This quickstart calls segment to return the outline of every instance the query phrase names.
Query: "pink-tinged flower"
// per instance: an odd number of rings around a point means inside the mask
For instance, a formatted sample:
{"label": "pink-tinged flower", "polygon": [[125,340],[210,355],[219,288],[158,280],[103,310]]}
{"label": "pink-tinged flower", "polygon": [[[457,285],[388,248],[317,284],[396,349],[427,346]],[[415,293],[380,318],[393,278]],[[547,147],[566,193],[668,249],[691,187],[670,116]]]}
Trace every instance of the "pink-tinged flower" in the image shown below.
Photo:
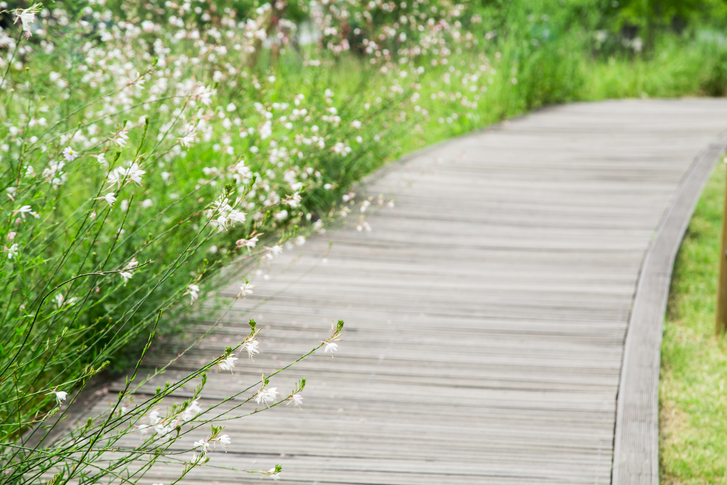
{"label": "pink-tinged flower", "polygon": [[20,214],[23,219],[25,219],[25,214],[29,214],[36,218],[39,218],[39,215],[35,212],[32,209],[30,205],[25,205],[16,210],[13,211],[13,214]]}
{"label": "pink-tinged flower", "polygon": [[289,399],[290,402],[288,404],[293,403],[295,407],[300,408],[302,404],[303,398],[300,394],[293,394]]}
{"label": "pink-tinged flower", "polygon": [[191,301],[194,302],[197,298],[198,300],[198,294],[200,290],[199,286],[194,284],[190,284],[189,286],[188,284],[188,291],[184,294],[189,294],[191,298]]}
{"label": "pink-tinged flower", "polygon": [[117,199],[114,192],[111,192],[105,195],[106,196],[96,198],[95,200],[105,200],[111,208]]}
{"label": "pink-tinged flower", "polygon": [[187,148],[192,144],[194,143],[196,138],[195,137],[194,133],[191,133],[179,138],[178,139],[181,145]]}
{"label": "pink-tinged flower", "polygon": [[128,142],[129,137],[128,136],[128,129],[124,128],[118,132],[114,135],[113,135],[111,139],[119,146],[121,147],[125,147]]}
{"label": "pink-tinged flower", "polygon": [[291,196],[286,202],[291,208],[297,208],[299,205],[302,199],[299,193],[297,192]]}
{"label": "pink-tinged flower", "polygon": [[258,236],[254,236],[249,239],[241,239],[236,242],[237,247],[245,247],[250,251],[253,247],[254,249],[258,241]]}
{"label": "pink-tinged flower", "polygon": [[125,175],[131,180],[137,184],[140,185],[142,181],[141,178],[146,172],[140,168],[138,164],[135,162],[130,165],[130,167],[126,169]]}
{"label": "pink-tinged flower", "polygon": [[36,4],[28,8],[23,10],[17,9],[15,12],[16,18],[14,22],[17,23],[18,20],[20,20],[24,34],[28,38],[32,35],[31,28],[36,19],[35,14],[42,8],[42,4]]}

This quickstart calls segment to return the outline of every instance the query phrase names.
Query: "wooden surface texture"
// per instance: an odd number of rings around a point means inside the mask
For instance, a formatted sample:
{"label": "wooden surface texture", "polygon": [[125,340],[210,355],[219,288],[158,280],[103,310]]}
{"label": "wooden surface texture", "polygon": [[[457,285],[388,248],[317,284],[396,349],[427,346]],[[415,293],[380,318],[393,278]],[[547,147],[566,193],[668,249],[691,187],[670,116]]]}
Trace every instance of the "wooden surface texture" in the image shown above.
{"label": "wooden surface texture", "polygon": [[[395,198],[394,209],[376,209],[367,220],[374,230],[357,232],[354,223],[312,238],[280,256],[254,281],[255,294],[237,301],[222,327],[181,361],[166,380],[222,353],[226,346],[247,334],[247,320],[254,317],[261,327],[261,355],[252,362],[242,358],[234,375],[211,373],[202,407],[296,358],[329,334],[332,320],[344,319],[347,327],[335,359],[321,353],[299,364],[271,384],[286,393],[300,376],[308,379],[302,411],[288,406],[225,424],[233,442],[227,453],[213,452],[210,464],[240,468],[268,468],[282,463],[281,483],[318,484],[606,484],[611,482],[616,440],[616,484],[650,484],[658,481],[657,402],[661,327],[673,258],[701,187],[725,141],[714,142],[727,126],[727,100],[690,99],[686,100],[636,100],[573,104],[546,109],[491,129],[456,139],[420,153],[368,180],[366,193]],[[235,484],[260,481],[225,469],[206,467],[192,473],[183,483]],[[157,468],[148,481],[168,484],[178,469]],[[207,319],[203,310],[190,331],[195,336],[212,325],[212,311]],[[235,277],[220,294],[233,299],[242,281]],[[151,364],[160,364],[170,357],[158,349]],[[109,404],[102,398],[88,413],[99,411]]]}

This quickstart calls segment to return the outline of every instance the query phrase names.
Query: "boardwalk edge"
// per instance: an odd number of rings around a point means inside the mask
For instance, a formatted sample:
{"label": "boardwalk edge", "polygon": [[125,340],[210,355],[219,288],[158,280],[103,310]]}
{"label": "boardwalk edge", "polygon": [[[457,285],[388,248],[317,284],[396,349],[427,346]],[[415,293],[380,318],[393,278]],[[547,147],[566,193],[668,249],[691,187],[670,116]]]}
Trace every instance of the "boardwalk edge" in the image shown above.
{"label": "boardwalk edge", "polygon": [[659,379],[662,332],[674,262],[693,212],[704,186],[717,162],[727,149],[727,132],[724,132],[699,153],[682,179],[677,191],[664,212],[642,261],[626,335],[617,400],[612,477],[612,485],[659,485]]}

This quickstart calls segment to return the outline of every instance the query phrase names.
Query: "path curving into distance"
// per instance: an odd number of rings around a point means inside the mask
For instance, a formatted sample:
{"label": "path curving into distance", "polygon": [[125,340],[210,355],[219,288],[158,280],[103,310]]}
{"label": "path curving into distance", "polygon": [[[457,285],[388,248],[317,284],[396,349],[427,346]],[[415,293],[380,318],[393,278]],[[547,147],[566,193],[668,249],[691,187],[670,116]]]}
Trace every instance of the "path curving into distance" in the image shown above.
{"label": "path curving into distance", "polygon": [[[235,375],[211,373],[205,396],[224,396],[291,360],[328,335],[331,320],[346,320],[345,336],[335,359],[320,354],[302,363],[272,383],[284,391],[299,377],[308,378],[303,411],[289,406],[226,424],[225,432],[234,440],[227,453],[215,452],[210,463],[241,468],[270,468],[277,462],[284,466],[280,483],[319,484],[609,484],[647,484],[658,483],[658,348],[673,258],[701,188],[724,147],[721,131],[727,130],[727,100],[687,99],[683,100],[635,100],[574,104],[546,109],[490,129],[450,141],[386,167],[367,181],[368,194],[394,196],[396,208],[377,210],[367,218],[374,231],[331,230],[284,254],[273,263],[267,280],[258,277],[254,295],[236,303],[223,328],[197,348],[176,368],[179,373],[223,352],[225,346],[245,335],[251,316],[261,325],[261,354],[252,364],[242,359]],[[188,475],[183,484],[260,482],[224,469],[205,467]],[[162,469],[147,478],[168,484],[173,475]],[[222,293],[233,299],[241,282],[234,279]],[[192,332],[203,332],[210,323],[200,320]],[[91,407],[97,411],[108,406],[104,398]],[[326,263],[320,261],[332,242]]]}

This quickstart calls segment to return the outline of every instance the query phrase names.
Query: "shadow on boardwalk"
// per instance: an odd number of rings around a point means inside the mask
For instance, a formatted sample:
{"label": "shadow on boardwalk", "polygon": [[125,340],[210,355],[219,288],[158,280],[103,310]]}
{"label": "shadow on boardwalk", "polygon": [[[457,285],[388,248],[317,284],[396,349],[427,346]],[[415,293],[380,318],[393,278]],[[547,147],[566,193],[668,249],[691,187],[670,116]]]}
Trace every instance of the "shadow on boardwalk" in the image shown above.
{"label": "shadow on boardwalk", "polygon": [[[700,151],[727,128],[727,101],[693,99],[674,101],[626,101],[568,105],[545,110],[491,130],[454,140],[418,155],[373,180],[366,191],[395,197],[396,208],[377,212],[368,219],[374,231],[332,230],[275,260],[267,281],[259,279],[254,296],[238,301],[225,326],[181,362],[174,373],[217,355],[247,332],[247,319],[254,317],[262,327],[261,356],[234,375],[212,374],[205,392],[209,397],[229,394],[292,359],[329,334],[331,320],[344,319],[348,329],[334,360],[320,354],[294,368],[274,384],[285,390],[299,377],[308,377],[303,411],[287,408],[228,423],[225,432],[237,437],[227,454],[213,453],[211,464],[243,468],[267,468],[281,462],[285,483],[417,484],[611,483],[618,392],[626,333],[642,264],[655,232]],[[194,472],[185,482],[241,483],[235,472],[206,467]],[[701,175],[706,177],[719,149],[715,148],[703,163]],[[234,299],[241,282],[233,280],[223,293]],[[660,306],[658,298],[650,306],[658,327]],[[632,483],[651,483],[649,463],[646,472]],[[693,201],[686,200],[680,217],[688,219]],[[165,469],[149,478],[168,484]],[[209,323],[199,320],[194,332],[203,332]],[[333,242],[327,261],[320,260]],[[655,424],[642,417],[647,430]],[[701,179],[693,183],[698,196]]]}

